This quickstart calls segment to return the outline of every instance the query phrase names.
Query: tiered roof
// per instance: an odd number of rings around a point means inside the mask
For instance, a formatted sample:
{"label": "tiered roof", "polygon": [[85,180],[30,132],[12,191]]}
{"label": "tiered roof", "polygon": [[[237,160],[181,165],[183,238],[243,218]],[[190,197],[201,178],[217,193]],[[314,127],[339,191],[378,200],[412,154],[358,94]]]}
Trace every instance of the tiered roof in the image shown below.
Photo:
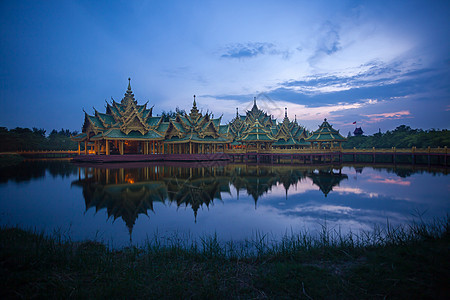
{"label": "tiered roof", "polygon": [[282,146],[309,145],[305,140],[307,133],[304,127],[298,125],[296,119],[291,122],[287,116],[287,108],[285,108],[285,116],[282,122],[275,127],[272,131],[275,139],[278,140],[272,145],[277,146]]}
{"label": "tiered roof", "polygon": [[342,136],[339,132],[339,130],[337,130],[333,129],[331,125],[328,123],[326,118],[325,118],[323,123],[320,125],[318,130],[314,131],[312,135],[307,138],[306,137],[306,141],[311,142],[342,142],[348,140]]}
{"label": "tiered roof", "polygon": [[213,118],[212,114],[208,113],[204,115],[197,109],[195,95],[194,96],[193,106],[189,114],[185,113],[185,114],[178,113],[174,119],[170,119],[168,123],[169,123],[165,136],[165,142],[179,143],[189,141],[199,142],[218,143],[231,142],[231,140],[226,137],[227,130],[226,126],[221,128],[220,122],[222,117],[217,118]]}
{"label": "tiered roof", "polygon": [[138,105],[131,88],[131,78],[123,98],[119,103],[114,100],[106,104],[106,113],[101,113],[95,109],[94,116],[85,112],[85,118],[81,134],[72,138],[77,141],[109,139],[146,140],[163,140],[168,143],[184,143],[188,142],[203,143],[230,143],[235,144],[245,142],[258,142],[271,143],[275,146],[305,146],[315,142],[339,142],[347,140],[325,120],[311,136],[304,128],[298,124],[296,119],[291,122],[287,116],[287,108],[285,108],[285,116],[280,124],[270,115],[258,108],[255,96],[252,108],[241,116],[236,108],[236,117],[228,124],[220,125],[222,117],[216,118],[210,113],[203,114],[197,107],[195,94],[192,108],[189,113],[177,113],[175,117],[165,122],[161,116],[152,116],[153,107],[148,108],[146,103],[142,105]]}
{"label": "tiered roof", "polygon": [[242,140],[248,133],[252,127],[254,127],[257,122],[260,124],[258,126],[266,129],[269,137],[270,135],[270,140],[273,140],[270,130],[275,124],[275,122],[270,115],[258,108],[255,97],[252,109],[246,112],[246,116],[239,115],[238,109],[236,109],[236,116],[229,124],[229,133],[233,139],[238,140]]}
{"label": "tiered roof", "polygon": [[138,105],[131,88],[130,77],[128,87],[123,99],[119,103],[114,100],[106,105],[106,113],[100,113],[94,108],[95,114],[92,116],[85,112],[85,118],[82,130],[83,133],[73,138],[80,140],[90,137],[91,140],[101,139],[105,138],[112,139],[131,139],[144,140],[149,139],[160,140],[164,138],[158,127],[162,121],[160,117],[152,117],[152,113],[153,107],[147,109],[147,102],[143,105]]}
{"label": "tiered roof", "polygon": [[246,142],[257,142],[262,141],[267,142],[271,142],[275,141],[271,134],[269,129],[265,128],[259,121],[260,120],[256,119],[247,130],[243,133],[241,139],[240,137],[239,141]]}
{"label": "tiered roof", "polygon": [[228,125],[220,125],[221,117],[215,118],[209,113],[203,115],[197,108],[195,97],[194,98],[193,106],[189,114],[183,114],[177,113],[176,117],[164,122],[161,116],[152,117],[152,113],[153,107],[147,109],[147,102],[143,105],[138,105],[131,88],[130,77],[127,90],[123,98],[120,103],[114,100],[106,105],[106,113],[100,113],[94,107],[95,113],[93,116],[85,113],[85,119],[81,134],[72,138],[75,140],[84,140],[88,138],[91,140],[110,139],[155,140],[163,140],[170,143],[175,143],[192,141],[199,142],[217,143],[232,142],[227,137],[228,129]]}

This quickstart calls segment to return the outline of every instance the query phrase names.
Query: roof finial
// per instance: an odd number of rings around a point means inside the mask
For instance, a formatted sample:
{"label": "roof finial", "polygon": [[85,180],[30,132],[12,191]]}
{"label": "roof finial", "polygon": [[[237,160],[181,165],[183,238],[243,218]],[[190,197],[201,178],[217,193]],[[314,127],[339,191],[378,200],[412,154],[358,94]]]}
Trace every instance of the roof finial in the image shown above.
{"label": "roof finial", "polygon": [[327,122],[327,118],[324,118],[324,121]]}
{"label": "roof finial", "polygon": [[129,79],[128,90],[131,90],[131,79],[129,76],[128,81]]}
{"label": "roof finial", "polygon": [[240,116],[239,115],[238,111],[238,107],[236,107],[236,117]]}
{"label": "roof finial", "polygon": [[193,95],[194,100],[193,103],[194,108],[196,105],[196,99],[195,101],[196,95]]}
{"label": "roof finial", "polygon": [[254,104],[256,107],[256,97],[254,97]]}
{"label": "roof finial", "polygon": [[295,123],[297,121],[296,118],[296,113],[295,116],[295,121],[294,119]]}
{"label": "roof finial", "polygon": [[287,118],[287,107],[285,107],[285,118]]}

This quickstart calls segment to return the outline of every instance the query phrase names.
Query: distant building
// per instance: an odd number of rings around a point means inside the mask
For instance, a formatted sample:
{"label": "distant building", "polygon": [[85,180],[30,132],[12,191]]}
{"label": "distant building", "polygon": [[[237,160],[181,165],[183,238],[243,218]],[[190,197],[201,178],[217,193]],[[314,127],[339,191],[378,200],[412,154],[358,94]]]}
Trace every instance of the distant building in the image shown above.
{"label": "distant building", "polygon": [[353,131],[354,136],[359,136],[363,135],[364,132],[363,131],[361,127],[357,127],[356,129],[355,127],[354,133]]}
{"label": "distant building", "polygon": [[306,142],[311,143],[311,148],[316,148],[320,149],[325,148],[333,148],[337,143],[340,148],[342,143],[348,140],[342,136],[339,132],[339,130],[336,130],[328,123],[325,117],[323,124],[319,125],[319,129],[315,131],[307,138],[306,137]]}

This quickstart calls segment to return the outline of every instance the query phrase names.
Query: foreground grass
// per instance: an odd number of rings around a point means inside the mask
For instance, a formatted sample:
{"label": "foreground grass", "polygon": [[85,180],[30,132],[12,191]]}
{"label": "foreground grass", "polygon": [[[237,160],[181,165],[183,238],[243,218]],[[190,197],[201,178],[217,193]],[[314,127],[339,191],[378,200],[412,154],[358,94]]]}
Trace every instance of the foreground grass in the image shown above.
{"label": "foreground grass", "polygon": [[450,239],[449,218],[427,225],[422,223],[404,227],[393,227],[387,224],[385,228],[375,228],[371,233],[350,234],[345,236],[324,228],[320,237],[314,238],[306,234],[293,235],[273,244],[264,236],[239,244],[228,243],[220,244],[216,236],[205,238],[199,243],[185,243],[175,242],[164,245],[156,238],[143,247],[112,250],[97,242],[65,242],[57,235],[51,237],[15,228],[4,228],[0,230],[0,298],[118,298],[122,299],[145,298],[172,298],[176,299],[197,298],[263,298],[285,299],[292,298],[315,299],[374,299],[378,298],[401,299],[448,299],[450,295],[449,283],[450,271],[449,243]]}

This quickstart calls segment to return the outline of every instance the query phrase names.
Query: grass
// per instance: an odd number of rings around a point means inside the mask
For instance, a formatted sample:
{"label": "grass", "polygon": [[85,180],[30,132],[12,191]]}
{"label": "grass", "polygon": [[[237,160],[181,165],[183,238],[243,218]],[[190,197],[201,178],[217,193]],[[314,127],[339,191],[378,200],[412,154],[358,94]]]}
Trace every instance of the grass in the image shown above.
{"label": "grass", "polygon": [[449,218],[428,224],[417,222],[407,226],[392,226],[388,223],[383,228],[379,227],[370,232],[344,235],[324,227],[319,237],[313,237],[305,233],[287,236],[274,244],[263,234],[241,243],[232,242],[220,243],[216,235],[205,237],[198,242],[186,242],[176,238],[164,243],[156,237],[148,241],[146,245],[113,250],[100,243],[90,241],[82,242],[64,241],[59,233],[51,236],[15,228],[1,228],[0,233],[0,298],[95,298],[132,299],[136,298],[209,299],[213,298],[302,299],[376,299],[380,298],[399,299],[448,299],[450,295]]}

